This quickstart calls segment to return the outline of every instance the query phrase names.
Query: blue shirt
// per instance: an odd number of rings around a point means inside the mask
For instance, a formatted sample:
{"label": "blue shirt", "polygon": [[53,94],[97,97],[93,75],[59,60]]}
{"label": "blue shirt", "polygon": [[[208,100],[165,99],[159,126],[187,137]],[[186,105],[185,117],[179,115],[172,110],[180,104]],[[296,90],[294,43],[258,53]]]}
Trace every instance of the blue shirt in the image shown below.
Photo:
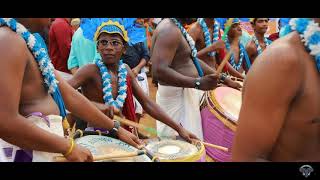
{"label": "blue shirt", "polygon": [[76,67],[80,68],[81,67],[87,64],[90,64],[94,62],[94,58],[96,54],[96,44],[92,41],[87,39],[83,36],[83,32],[80,26],[74,34],[72,38],[71,48],[68,60],[68,68],[69,70]]}

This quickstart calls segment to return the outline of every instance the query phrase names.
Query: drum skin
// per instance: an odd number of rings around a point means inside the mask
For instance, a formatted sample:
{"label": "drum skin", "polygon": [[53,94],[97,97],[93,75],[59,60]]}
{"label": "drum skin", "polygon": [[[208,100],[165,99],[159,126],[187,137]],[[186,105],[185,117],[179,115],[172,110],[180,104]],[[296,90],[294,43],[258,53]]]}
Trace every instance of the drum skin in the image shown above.
{"label": "drum skin", "polygon": [[[110,154],[114,153],[133,152],[139,150],[134,147],[128,144],[117,139],[112,138],[107,136],[97,135],[85,135],[87,136],[80,137],[75,139],[75,143],[89,149],[92,154],[95,155]],[[150,158],[146,155],[139,155],[141,156],[136,156],[132,158],[121,158],[110,160],[107,161],[111,162],[109,161],[120,162],[152,162]]]}
{"label": "drum skin", "polygon": [[[165,139],[164,140],[149,142],[146,148],[152,155],[159,158],[161,162],[205,162],[206,155],[204,146],[202,143],[198,142],[194,145],[184,141],[179,140]],[[166,150],[171,152],[166,153],[164,149],[168,149]]]}

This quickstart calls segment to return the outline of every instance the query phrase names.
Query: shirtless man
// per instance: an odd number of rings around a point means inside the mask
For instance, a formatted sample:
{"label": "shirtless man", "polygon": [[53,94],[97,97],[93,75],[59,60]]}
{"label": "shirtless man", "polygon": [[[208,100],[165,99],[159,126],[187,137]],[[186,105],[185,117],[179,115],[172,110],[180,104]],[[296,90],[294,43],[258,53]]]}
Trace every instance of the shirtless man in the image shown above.
{"label": "shirtless man", "polygon": [[[252,67],[247,76],[243,91],[243,97],[241,110],[232,150],[232,157],[233,161],[258,161],[262,160],[273,161],[320,161],[320,138],[319,134],[320,128],[320,93],[320,79],[319,70],[320,66],[316,63],[314,53],[311,57],[310,52],[306,51],[305,46],[298,32],[294,31],[284,37],[277,40],[264,51],[261,55],[257,57],[257,61]],[[320,18],[314,20],[319,28]],[[319,51],[314,51],[315,55],[319,57]],[[313,47],[319,48],[319,43]],[[292,23],[298,22],[292,19]],[[318,29],[315,33],[319,33]]]}
{"label": "shirtless man", "polygon": [[252,18],[251,22],[253,30],[254,30],[254,35],[251,41],[247,44],[246,49],[247,52],[249,56],[251,63],[252,64],[253,64],[257,56],[261,54],[261,52],[265,50],[268,45],[272,42],[265,37],[264,36],[268,29],[268,25],[269,19],[267,18]]}
{"label": "shirtless man", "polygon": [[225,51],[232,51],[233,53],[229,61],[233,69],[242,74],[247,73],[251,65],[250,60],[247,53],[245,48],[241,42],[240,43],[240,39],[242,35],[242,30],[240,26],[240,22],[238,18],[231,18],[232,22],[228,31],[227,37],[225,41],[226,45],[226,47]]}
{"label": "shirtless man", "polygon": [[[119,95],[118,91],[123,88],[118,84],[120,73],[118,73],[122,66],[118,64],[126,48],[128,41],[124,27],[117,22],[109,21],[101,27],[96,39],[97,43],[97,48],[102,58],[97,61],[101,62],[108,69],[108,73],[111,77],[112,97],[117,97],[113,99],[118,99]],[[134,74],[128,65],[125,65],[127,73],[127,93],[125,103],[122,107],[111,104],[107,100],[107,104],[119,110],[126,111],[130,109],[134,109],[133,104],[129,102],[133,94],[146,112],[156,119],[157,119],[168,125],[177,131],[181,137],[190,142],[192,141],[191,138],[195,138],[197,137],[187,131],[177,123],[176,123],[155,103],[147,96],[137,82]],[[82,87],[82,90],[85,96],[92,101],[100,103],[106,103],[104,90],[107,86],[101,85],[106,83],[102,77],[101,68],[97,63],[87,65],[77,71],[73,78],[68,81],[70,85],[75,88]],[[118,31],[111,31],[114,29],[122,29]],[[135,116],[134,118],[129,120],[135,120]]]}
{"label": "shirtless man", "polygon": [[[220,35],[220,30],[218,23],[215,23],[215,22],[214,18],[198,18],[197,22],[193,23],[189,29],[188,32],[190,35],[194,40],[196,44],[196,47],[198,51],[198,58],[203,61],[211,67],[216,69],[218,67],[217,60],[222,60],[221,55],[220,55],[225,49],[225,45],[224,41],[221,40]],[[229,62],[226,65],[226,66],[231,75],[242,79],[244,78],[242,74],[237,71],[231,66]],[[211,46],[207,47],[204,29],[200,23],[204,23],[203,26],[206,26],[208,30],[210,36]],[[230,86],[234,86],[235,82],[231,81],[231,79],[227,78],[226,79],[226,84]],[[213,28],[216,27],[216,29]]]}
{"label": "shirtless man", "polygon": [[[63,137],[63,133],[59,135],[54,134],[40,128],[31,121],[27,116],[35,112],[39,112],[42,116],[55,115],[59,115],[60,111],[58,106],[44,85],[44,80],[39,69],[38,64],[23,38],[10,28],[3,25],[10,23],[16,24],[15,20],[0,18],[0,70],[1,74],[0,82],[1,86],[0,91],[0,95],[1,99],[0,104],[0,137],[4,140],[12,144],[24,149],[41,151],[64,154],[69,161],[93,161],[92,156],[89,150],[78,145],[73,146],[71,141]],[[78,116],[99,127],[110,129],[114,128],[114,122],[102,113],[83,96],[66,83],[59,74],[55,72],[56,79],[59,81],[58,86],[60,90],[67,109]],[[33,32],[40,32],[48,26],[49,22],[49,18],[18,18],[18,22]],[[117,134],[120,139],[137,147],[140,142],[134,135],[121,128],[120,127]],[[62,122],[60,126],[62,130]]]}
{"label": "shirtless man", "polygon": [[[153,75],[159,82],[156,100],[160,107],[168,113],[170,117],[201,139],[202,139],[202,129],[200,111],[199,109],[201,96],[203,92],[198,90],[211,90],[215,88],[220,77],[215,72],[215,71],[202,61],[198,61],[203,69],[204,76],[200,77],[191,55],[191,48],[181,31],[172,19],[164,19],[157,27],[153,34],[151,52],[152,69]],[[159,122],[157,122],[157,130],[164,136],[174,136],[174,132],[170,128]],[[177,19],[180,25],[184,23],[182,19]]]}

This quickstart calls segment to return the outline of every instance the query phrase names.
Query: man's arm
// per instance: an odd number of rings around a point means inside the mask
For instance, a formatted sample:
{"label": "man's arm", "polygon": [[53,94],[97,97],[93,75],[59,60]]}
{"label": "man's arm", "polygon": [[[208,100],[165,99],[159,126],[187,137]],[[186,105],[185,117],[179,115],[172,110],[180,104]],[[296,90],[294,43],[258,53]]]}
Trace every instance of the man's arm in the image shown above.
{"label": "man's arm", "polygon": [[28,54],[28,50],[23,39],[19,38],[17,34],[10,32],[3,36],[0,35],[0,70],[1,74],[0,81],[1,86],[0,91],[0,95],[1,99],[0,104],[0,137],[10,143],[26,149],[31,149],[41,151],[60,153],[66,153],[70,145],[69,140],[46,131],[40,128],[21,115],[19,113],[20,98],[24,75],[27,63]]}
{"label": "man's arm", "polygon": [[[57,73],[55,73],[58,81],[59,81],[59,86],[67,109],[73,114],[81,118],[92,125],[93,127],[97,127],[104,128],[110,130],[114,127],[114,123],[110,118],[105,115],[92,103],[85,97],[80,93],[74,89]],[[129,144],[139,149],[138,145],[141,144],[141,143],[137,137],[122,128],[119,128],[119,130],[117,134],[120,140],[124,141]]]}
{"label": "man's arm", "polygon": [[141,47],[137,48],[141,51],[139,53],[138,51],[141,60],[140,61],[138,65],[134,68],[132,70],[135,75],[137,75],[141,70],[146,65],[150,59],[149,51],[142,41],[141,43],[136,44]]}
{"label": "man's arm", "polygon": [[[291,48],[275,47],[268,49],[258,57],[257,62],[249,72],[245,82],[245,86],[243,90],[243,97],[241,110],[232,150],[232,161],[255,161],[259,159],[267,159],[273,148],[281,131],[291,103],[299,91],[302,83],[303,72],[301,62],[296,58],[297,54],[289,53]],[[287,88],[281,88],[285,84]],[[290,78],[286,77],[290,73]]]}
{"label": "man's arm", "polygon": [[191,77],[185,76],[172,69],[170,66],[173,60],[181,40],[181,33],[178,29],[174,28],[170,25],[167,25],[171,26],[166,29],[158,32],[158,36],[154,43],[153,47],[152,56],[151,55],[153,77],[158,80],[163,82],[171,86],[194,88],[195,86],[195,78]]}
{"label": "man's arm", "polygon": [[145,111],[154,118],[167,125],[178,132],[181,135],[187,140],[191,142],[191,138],[197,138],[195,135],[191,134],[188,133],[190,132],[186,132],[184,128],[175,122],[162,110],[160,106],[153,101],[152,101],[150,97],[147,96],[138,84],[135,78],[134,79],[134,75],[128,66],[127,65],[128,74],[130,75],[133,92],[134,95],[142,106]]}
{"label": "man's arm", "polygon": [[88,64],[79,69],[72,77],[72,78],[67,81],[69,85],[75,89],[77,89],[82,86],[83,86],[86,81],[90,78],[90,74],[92,74],[93,69],[95,65],[89,64]]}
{"label": "man's arm", "polygon": [[250,61],[252,65],[253,63],[254,62],[256,57],[257,57],[257,52],[258,54],[255,44],[254,45],[253,41],[251,41],[247,44],[246,49],[247,53],[249,57],[249,58]]}

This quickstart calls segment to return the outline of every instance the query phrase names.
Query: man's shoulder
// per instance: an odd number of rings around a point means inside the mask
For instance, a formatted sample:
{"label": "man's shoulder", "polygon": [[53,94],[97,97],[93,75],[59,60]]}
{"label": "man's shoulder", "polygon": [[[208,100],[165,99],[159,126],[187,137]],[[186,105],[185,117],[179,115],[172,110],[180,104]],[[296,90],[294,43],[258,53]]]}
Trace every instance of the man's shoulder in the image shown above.
{"label": "man's shoulder", "polygon": [[[9,54],[9,56],[13,55],[17,55],[20,53],[21,56],[22,52],[26,50],[26,43],[23,39],[23,38],[19,36],[19,35],[8,28],[4,27],[0,27],[0,57],[3,57],[4,55],[8,56],[8,51],[9,53],[11,49],[15,49],[15,52],[17,52],[13,54]],[[4,59],[2,58],[0,58],[0,59]]]}
{"label": "man's shoulder", "polygon": [[194,22],[190,27],[188,31],[189,32],[198,37],[201,37],[199,36],[203,35],[203,31],[199,23],[198,22]]}
{"label": "man's shoulder", "polygon": [[170,19],[166,19],[162,20],[160,24],[157,27],[158,34],[175,34],[179,33],[180,30],[178,28]]}
{"label": "man's shoulder", "polygon": [[6,27],[0,27],[0,44],[6,44],[8,43],[18,45],[23,45],[27,44],[25,42],[20,35],[19,35],[15,32],[14,32],[8,28]]}

